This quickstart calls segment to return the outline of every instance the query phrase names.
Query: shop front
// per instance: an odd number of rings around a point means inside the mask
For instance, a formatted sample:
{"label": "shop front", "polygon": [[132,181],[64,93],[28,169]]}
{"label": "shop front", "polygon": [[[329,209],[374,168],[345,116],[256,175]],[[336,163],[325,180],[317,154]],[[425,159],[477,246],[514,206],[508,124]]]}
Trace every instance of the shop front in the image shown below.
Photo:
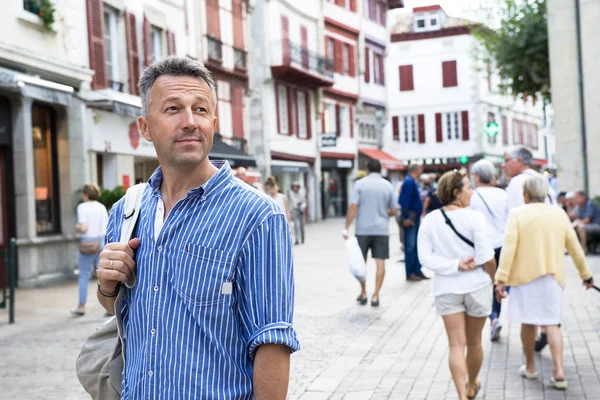
{"label": "shop front", "polygon": [[322,210],[323,219],[341,217],[345,216],[349,205],[352,187],[353,172],[355,159],[355,154],[327,152],[321,152],[321,175],[322,173],[321,188]]}
{"label": "shop front", "polygon": [[271,168],[271,173],[277,180],[281,192],[288,195],[293,183],[299,183],[301,192],[305,197],[307,206],[305,216],[307,222],[313,222],[319,219],[318,207],[317,178],[314,167],[315,163],[315,159],[311,157],[305,157],[285,154],[283,153],[272,152],[272,158],[270,162]]}
{"label": "shop front", "polygon": [[367,174],[367,164],[369,160],[374,159],[380,161],[382,168],[382,176],[389,180],[393,184],[394,188],[402,179],[402,175],[406,169],[406,167],[402,161],[379,149],[375,148],[359,148],[358,171],[359,176],[363,176]]}

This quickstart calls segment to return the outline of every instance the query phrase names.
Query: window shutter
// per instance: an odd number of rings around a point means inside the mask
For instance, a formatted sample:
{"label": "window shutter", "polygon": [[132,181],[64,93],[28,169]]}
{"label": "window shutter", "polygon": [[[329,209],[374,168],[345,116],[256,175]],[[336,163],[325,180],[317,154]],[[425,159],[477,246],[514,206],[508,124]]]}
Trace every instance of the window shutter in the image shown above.
{"label": "window shutter", "polygon": [[296,131],[295,119],[294,114],[294,93],[292,87],[286,87],[287,93],[288,120],[288,132],[289,136],[293,136]]}
{"label": "window shutter", "polygon": [[148,20],[144,14],[143,27],[144,54],[144,66],[147,67],[151,65],[153,58],[152,49],[151,26]]}
{"label": "window shutter", "polygon": [[355,12],[357,11],[356,2],[356,0],[350,0],[350,11]]}
{"label": "window shutter", "polygon": [[90,68],[94,70],[95,74],[92,80],[92,90],[104,89],[108,87],[108,77],[106,67],[104,39],[104,21],[103,0],[87,0],[87,11],[88,33],[89,52]]}
{"label": "window shutter", "polygon": [[305,105],[306,110],[306,114],[307,122],[306,120],[307,126],[307,139],[311,139],[312,137],[312,128],[311,109],[310,92],[306,91],[308,92],[305,92],[305,96],[306,106]]}
{"label": "window shutter", "polygon": [[335,0],[335,4],[341,7],[345,7],[345,0]]}
{"label": "window shutter", "polygon": [[343,46],[340,40],[334,40],[334,46],[335,52],[334,50],[335,62],[335,72],[342,74],[344,72],[343,69]]}
{"label": "window shutter", "polygon": [[167,47],[168,55],[176,55],[176,51],[175,34],[173,31],[169,30],[168,29],[166,33],[167,37]]}
{"label": "window shutter", "polygon": [[425,131],[425,127],[424,114],[420,114],[417,116],[418,126],[418,141],[421,145],[422,144],[426,143]]}
{"label": "window shutter", "polygon": [[306,26],[302,25],[301,26],[300,30],[301,32],[302,60],[302,64],[305,69],[309,69],[309,64],[308,43],[308,34]]}
{"label": "window shutter", "polygon": [[376,0],[369,0],[369,19],[373,21],[376,21],[377,17],[376,16]]}
{"label": "window shutter", "polygon": [[352,78],[356,76],[355,59],[355,46],[349,46],[349,74]]}
{"label": "window shutter", "polygon": [[403,65],[399,67],[400,85],[400,91],[410,91],[414,90],[413,75],[413,65]]}
{"label": "window shutter", "polygon": [[[327,128],[325,125],[325,113],[324,111],[321,120],[321,123],[322,133],[327,133]],[[324,110],[326,109],[326,104],[324,103],[322,103],[323,109]]]}
{"label": "window shutter", "polygon": [[380,2],[380,21],[381,25],[386,26],[387,14],[387,6],[386,2]]}
{"label": "window shutter", "polygon": [[501,120],[502,126],[502,137],[503,145],[507,145],[509,144],[508,131],[508,121],[506,116],[502,116]]}
{"label": "window shutter", "polygon": [[341,136],[341,132],[340,115],[340,108],[339,104],[336,104],[335,108],[336,126],[336,136]]}
{"label": "window shutter", "polygon": [[365,50],[365,82],[369,83],[370,81],[370,49],[366,47]]}
{"label": "window shutter", "polygon": [[219,0],[206,0],[207,26],[207,30],[208,36],[215,38],[220,39],[220,25],[219,4]]}
{"label": "window shutter", "polygon": [[443,87],[457,87],[457,66],[456,61],[447,61],[442,63],[443,83]]}
{"label": "window shutter", "polygon": [[231,87],[231,94],[232,116],[232,122],[233,136],[239,138],[244,139],[243,112],[243,89],[241,86],[233,85]]}
{"label": "window shutter", "polygon": [[443,138],[442,119],[442,115],[441,113],[437,113],[435,114],[436,126],[436,142],[441,143],[439,142],[443,142]]}
{"label": "window shutter", "polygon": [[125,13],[127,50],[129,77],[129,93],[140,96],[138,84],[140,75],[140,61],[138,47],[136,19],[134,14],[126,11]]}
{"label": "window shutter", "polygon": [[187,0],[183,0],[183,5],[184,17],[185,23],[184,21],[185,26],[185,30],[186,36],[189,35],[189,30],[188,11],[188,5]]}
{"label": "window shutter", "polygon": [[287,16],[283,15],[281,17],[282,40],[283,62],[286,65],[290,63],[290,57],[289,34],[289,20]]}
{"label": "window shutter", "polygon": [[349,116],[350,122],[349,120],[350,128],[350,137],[353,138],[354,138],[354,111],[352,106],[350,106],[349,109]]}
{"label": "window shutter", "polygon": [[463,111],[461,112],[462,122],[462,140],[465,141],[470,141],[469,122],[468,111]]}
{"label": "window shutter", "polygon": [[233,0],[232,6],[233,28],[233,47],[242,50],[244,49],[244,31],[243,8],[243,4],[242,0]]}
{"label": "window shutter", "polygon": [[384,55],[382,54],[377,57],[379,57],[379,61],[380,79],[380,83],[383,87],[385,84],[385,74]]}
{"label": "window shutter", "polygon": [[277,124],[277,132],[281,134],[281,120],[279,102],[280,101],[279,96],[279,86],[277,83],[274,85],[275,89],[276,104]]}
{"label": "window shutter", "polygon": [[399,122],[399,117],[397,116],[393,116],[395,117],[392,117],[393,139],[395,141],[400,141]]}
{"label": "window shutter", "polygon": [[518,121],[518,126],[519,140],[519,144],[523,144],[524,140],[523,125],[523,121]]}

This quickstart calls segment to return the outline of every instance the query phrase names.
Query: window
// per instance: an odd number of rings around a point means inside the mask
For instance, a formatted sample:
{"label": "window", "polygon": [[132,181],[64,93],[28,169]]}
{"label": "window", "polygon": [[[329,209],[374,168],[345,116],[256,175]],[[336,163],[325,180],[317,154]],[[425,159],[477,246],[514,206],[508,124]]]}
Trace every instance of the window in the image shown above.
{"label": "window", "polygon": [[421,29],[425,28],[425,19],[417,19],[416,24],[417,28]]}
{"label": "window", "polygon": [[117,14],[117,12],[108,6],[104,6],[104,38],[105,60],[107,75],[109,82],[109,87],[118,91],[123,91],[123,84],[120,79],[118,52]]}
{"label": "window", "polygon": [[413,65],[403,65],[399,67],[400,75],[400,91],[410,91],[414,90],[413,75]]}
{"label": "window", "polygon": [[298,90],[297,95],[298,119],[298,137],[302,139],[308,139],[309,137],[308,111],[307,108],[307,93]]}
{"label": "window", "polygon": [[219,116],[224,117],[218,119],[218,132],[225,137],[233,137],[232,111],[231,90],[231,86],[229,82],[220,79],[217,83],[217,91]]}
{"label": "window", "polygon": [[513,139],[512,144],[514,145],[519,144],[519,122],[517,119],[513,119]]}
{"label": "window", "polygon": [[456,61],[446,61],[442,62],[443,84],[443,88],[450,87],[454,87],[458,86],[457,79],[457,65]]}
{"label": "window", "polygon": [[58,167],[56,149],[56,136],[54,118],[54,112],[49,108],[35,104],[32,106],[32,125],[33,147],[36,220],[36,230],[38,234],[56,233],[60,232],[59,216],[58,191],[59,186],[58,179]]}
{"label": "window", "polygon": [[350,49],[350,45],[348,44],[344,44],[343,49],[343,73],[347,75],[350,75]]}
{"label": "window", "polygon": [[324,113],[324,126],[326,130],[326,133],[333,133],[337,131],[336,108],[335,104],[331,103],[326,103]]}
{"label": "window", "polygon": [[433,26],[431,27],[437,26],[437,20],[436,18],[432,18],[431,20],[430,18],[430,26]]}
{"label": "window", "polygon": [[373,59],[374,81],[375,83],[383,86],[384,84],[384,63],[383,56],[384,55],[373,52]]}
{"label": "window", "polygon": [[162,57],[162,31],[159,27],[152,26],[151,30],[152,48],[153,61],[159,61]]}
{"label": "window", "polygon": [[340,136],[345,137],[350,137],[350,118],[349,107],[346,105],[341,105],[339,106],[340,112],[340,124],[339,122],[340,130]]}
{"label": "window", "polygon": [[[328,37],[327,42],[327,57],[331,60],[335,60],[335,43],[334,39]],[[331,62],[333,63],[327,64],[327,65],[329,69],[333,71],[335,63],[336,62]]]}
{"label": "window", "polygon": [[443,113],[443,121],[444,136],[445,140],[451,141],[456,140],[461,140],[462,132],[462,128],[461,117],[459,112],[453,112],[449,113]]}
{"label": "window", "polygon": [[410,116],[406,116],[402,117],[402,131],[401,138],[404,143],[417,143],[417,134],[418,130],[417,121],[416,115],[412,115]]}
{"label": "window", "polygon": [[278,85],[277,88],[278,94],[277,99],[278,97],[278,104],[279,126],[279,132],[282,134],[288,134],[288,108],[287,87],[283,85]]}

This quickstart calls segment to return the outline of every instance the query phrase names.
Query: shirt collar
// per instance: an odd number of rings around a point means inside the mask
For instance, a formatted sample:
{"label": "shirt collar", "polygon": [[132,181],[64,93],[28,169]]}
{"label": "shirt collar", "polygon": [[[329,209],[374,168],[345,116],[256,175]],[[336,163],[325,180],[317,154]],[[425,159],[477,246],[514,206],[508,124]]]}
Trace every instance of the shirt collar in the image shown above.
{"label": "shirt collar", "polygon": [[[190,194],[200,194],[205,196],[220,189],[228,182],[234,178],[228,161],[218,160],[211,160],[211,164],[218,169],[217,173],[202,185],[190,191]],[[163,178],[162,170],[160,166],[159,166],[148,180],[148,184],[154,193],[158,191]]]}

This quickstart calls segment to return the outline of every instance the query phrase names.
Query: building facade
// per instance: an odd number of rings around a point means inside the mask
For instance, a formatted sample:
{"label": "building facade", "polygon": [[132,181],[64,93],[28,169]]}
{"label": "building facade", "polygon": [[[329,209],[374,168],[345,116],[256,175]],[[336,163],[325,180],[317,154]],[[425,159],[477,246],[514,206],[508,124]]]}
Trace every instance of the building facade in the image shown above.
{"label": "building facade", "polygon": [[[556,134],[556,163],[560,190],[569,191],[587,189],[592,197],[600,194],[600,158],[592,156],[600,151],[600,115],[598,111],[600,104],[596,89],[600,89],[600,78],[597,73],[597,61],[600,56],[600,49],[596,41],[600,34],[600,26],[597,19],[600,14],[600,2],[582,0],[572,1],[549,0],[547,5],[548,9],[548,23],[552,101],[554,109],[554,123]],[[579,9],[577,14],[576,5]]]}
{"label": "building facade", "polygon": [[5,248],[10,237],[17,238],[18,282],[21,287],[31,287],[63,276],[65,272],[74,267],[78,246],[78,239],[75,233],[77,196],[76,192],[86,181],[85,173],[83,123],[85,105],[75,92],[89,88],[93,74],[87,64],[87,44],[80,40],[80,32],[86,32],[86,2],[71,0],[58,3],[53,11],[55,22],[52,26],[45,25],[39,14],[39,7],[31,1],[13,1],[5,4],[0,19],[3,40],[0,44],[0,198],[0,247]]}
{"label": "building facade", "polygon": [[448,16],[440,6],[415,7],[411,12],[397,14],[391,28],[389,54],[386,64],[389,111],[389,122],[386,128],[385,150],[405,162],[419,162],[424,164],[426,171],[443,171],[468,165],[482,158],[486,158],[500,165],[506,150],[519,146],[525,146],[533,152],[536,164],[546,167],[547,161],[544,143],[552,138],[551,131],[546,127],[542,103],[531,98],[519,99],[500,94],[498,87],[500,82],[495,73],[478,61],[476,40],[470,33],[470,21]]}

